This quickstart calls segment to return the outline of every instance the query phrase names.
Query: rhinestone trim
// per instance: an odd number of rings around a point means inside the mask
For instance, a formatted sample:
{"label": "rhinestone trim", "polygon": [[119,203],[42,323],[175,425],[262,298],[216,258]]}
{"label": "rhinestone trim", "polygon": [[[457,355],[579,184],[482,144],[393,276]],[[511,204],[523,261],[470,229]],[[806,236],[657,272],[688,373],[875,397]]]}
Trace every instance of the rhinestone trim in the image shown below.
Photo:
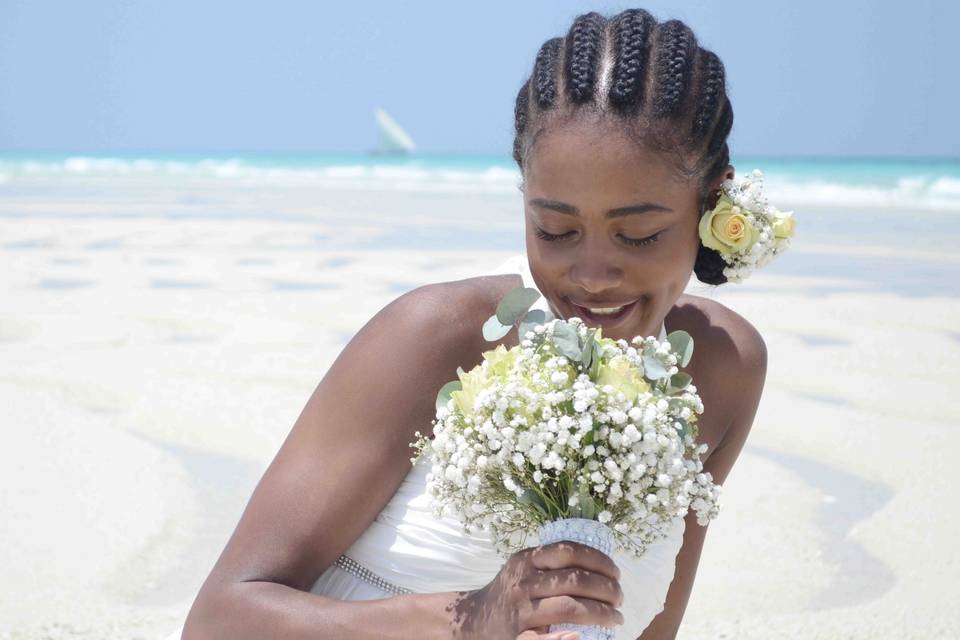
{"label": "rhinestone trim", "polygon": [[341,555],[335,562],[336,566],[373,586],[392,594],[396,595],[400,595],[412,593],[412,591],[393,584],[387,581],[346,555]]}

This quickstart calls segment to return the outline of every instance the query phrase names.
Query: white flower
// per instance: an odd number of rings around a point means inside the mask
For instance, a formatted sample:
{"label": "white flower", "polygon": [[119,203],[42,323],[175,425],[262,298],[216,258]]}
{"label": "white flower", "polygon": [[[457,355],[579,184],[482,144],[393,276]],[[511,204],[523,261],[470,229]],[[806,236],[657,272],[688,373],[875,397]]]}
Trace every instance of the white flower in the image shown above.
{"label": "white flower", "polygon": [[[667,399],[667,381],[652,385],[627,403],[624,395],[610,386],[598,387],[581,365],[561,356],[549,343],[560,321],[551,322],[548,329],[537,331],[511,357],[512,367],[493,382],[477,384],[472,407],[455,403],[439,408],[432,426],[433,442],[417,432],[431,458],[426,490],[435,508],[457,517],[469,530],[491,530],[494,544],[500,551],[519,551],[520,540],[537,526],[532,509],[524,509],[516,500],[532,487],[546,489],[554,478],[589,492],[600,512],[597,517],[616,530],[619,542],[639,553],[664,533],[663,521],[695,510],[699,522],[707,522],[719,512],[719,489],[703,470],[699,455],[708,449],[689,435],[682,440],[674,426],[682,419],[693,425],[703,408],[694,384]],[[656,357],[667,371],[677,370],[677,358],[668,344],[650,336],[636,336],[632,341],[603,342],[598,359],[631,358],[628,364],[643,372],[642,358]],[[565,498],[570,508],[578,506],[577,490]],[[587,335],[587,326],[573,322],[582,338]]]}

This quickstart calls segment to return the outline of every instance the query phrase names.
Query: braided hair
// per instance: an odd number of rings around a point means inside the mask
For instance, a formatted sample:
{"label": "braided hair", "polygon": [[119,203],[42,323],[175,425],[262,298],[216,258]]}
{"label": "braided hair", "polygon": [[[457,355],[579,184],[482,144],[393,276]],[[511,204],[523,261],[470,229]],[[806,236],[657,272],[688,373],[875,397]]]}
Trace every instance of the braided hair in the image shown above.
{"label": "braided hair", "polygon": [[[592,11],[576,17],[566,36],[549,39],[539,48],[531,75],[524,82],[516,97],[513,157],[523,172],[529,151],[548,124],[588,108],[619,117],[627,135],[641,145],[670,155],[683,177],[698,180],[701,217],[705,213],[711,184],[722,175],[730,161],[727,141],[733,122],[733,110],[726,92],[724,66],[716,54],[699,46],[691,29],[679,19],[659,22],[644,9],[629,9],[609,18]],[[718,285],[728,281],[722,272],[726,264],[718,252],[700,244],[693,272],[702,283]]]}

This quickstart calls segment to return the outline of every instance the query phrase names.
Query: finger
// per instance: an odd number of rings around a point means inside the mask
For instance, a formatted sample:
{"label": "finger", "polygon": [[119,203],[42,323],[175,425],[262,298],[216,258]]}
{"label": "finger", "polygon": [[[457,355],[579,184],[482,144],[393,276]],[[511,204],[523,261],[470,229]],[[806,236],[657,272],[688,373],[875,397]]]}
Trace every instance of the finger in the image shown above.
{"label": "finger", "polygon": [[622,607],[624,595],[619,582],[603,574],[574,567],[561,569],[545,570],[530,574],[523,581],[530,599],[538,599],[565,594],[575,596],[586,597],[605,602],[615,607]]}
{"label": "finger", "polygon": [[538,568],[545,570],[560,569],[574,566],[600,573],[617,580],[620,578],[620,571],[616,564],[610,556],[598,550],[583,544],[571,541],[561,541],[532,548],[530,554],[533,565]]}
{"label": "finger", "polygon": [[621,612],[609,604],[590,598],[564,595],[531,600],[533,610],[524,623],[533,627],[561,623],[569,623],[589,625],[598,625],[610,628],[623,624],[624,618]]}

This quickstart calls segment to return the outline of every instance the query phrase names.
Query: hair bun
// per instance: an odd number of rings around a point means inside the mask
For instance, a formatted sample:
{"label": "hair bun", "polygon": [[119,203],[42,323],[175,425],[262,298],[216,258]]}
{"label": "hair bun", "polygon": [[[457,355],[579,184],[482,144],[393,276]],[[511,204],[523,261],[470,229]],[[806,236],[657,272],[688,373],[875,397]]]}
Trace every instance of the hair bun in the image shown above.
{"label": "hair bun", "polygon": [[727,265],[720,253],[713,249],[704,246],[701,241],[699,245],[694,267],[694,272],[698,279],[705,284],[714,285],[719,285],[728,282],[727,278],[722,272]]}

